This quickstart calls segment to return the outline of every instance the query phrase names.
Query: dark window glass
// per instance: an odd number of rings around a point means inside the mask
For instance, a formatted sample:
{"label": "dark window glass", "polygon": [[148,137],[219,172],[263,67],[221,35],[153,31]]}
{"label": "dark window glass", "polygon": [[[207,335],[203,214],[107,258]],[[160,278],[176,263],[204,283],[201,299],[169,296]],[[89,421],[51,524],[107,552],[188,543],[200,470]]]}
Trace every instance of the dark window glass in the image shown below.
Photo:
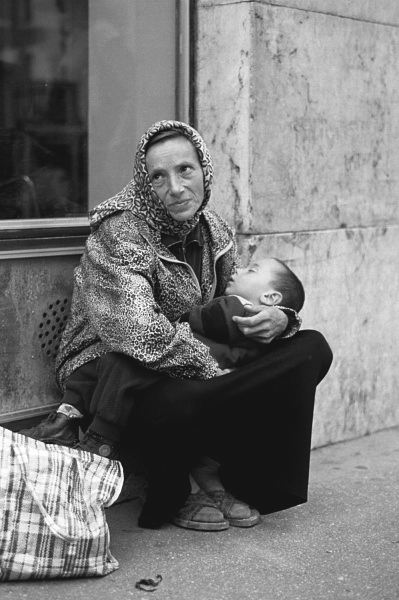
{"label": "dark window glass", "polygon": [[88,104],[88,0],[0,0],[0,220],[81,216],[87,214],[87,165],[88,161],[87,138]]}

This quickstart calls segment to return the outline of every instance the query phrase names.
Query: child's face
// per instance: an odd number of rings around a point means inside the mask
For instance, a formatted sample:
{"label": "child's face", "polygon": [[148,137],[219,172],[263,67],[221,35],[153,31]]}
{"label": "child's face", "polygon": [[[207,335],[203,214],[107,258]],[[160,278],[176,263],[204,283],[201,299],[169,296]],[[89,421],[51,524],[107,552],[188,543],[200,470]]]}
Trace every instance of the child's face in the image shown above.
{"label": "child's face", "polygon": [[255,304],[260,304],[261,295],[267,294],[274,290],[273,281],[278,264],[274,259],[263,259],[258,261],[249,263],[247,267],[238,269],[236,273],[232,275],[226,287],[225,295],[237,295],[241,296]]}

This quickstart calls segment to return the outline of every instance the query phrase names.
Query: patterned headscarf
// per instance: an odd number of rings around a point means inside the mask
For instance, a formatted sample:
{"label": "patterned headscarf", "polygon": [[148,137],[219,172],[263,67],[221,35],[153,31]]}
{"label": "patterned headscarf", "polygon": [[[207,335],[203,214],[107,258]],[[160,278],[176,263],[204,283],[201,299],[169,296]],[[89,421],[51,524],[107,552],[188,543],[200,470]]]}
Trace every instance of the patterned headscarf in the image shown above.
{"label": "patterned headscarf", "polygon": [[[169,120],[158,122],[151,126],[142,137],[138,145],[135,158],[133,178],[129,184],[117,195],[101,203],[89,213],[91,227],[96,227],[106,218],[117,211],[130,210],[138,217],[144,220],[152,227],[164,233],[184,235],[193,229],[198,222],[200,215],[208,203],[210,198],[213,175],[212,159],[200,134],[192,127],[182,122]],[[146,166],[146,148],[150,140],[156,135],[167,131],[176,131],[189,139],[196,149],[203,172],[204,184],[204,198],[202,204],[193,216],[186,221],[179,222],[172,218],[157,195],[150,181]]]}

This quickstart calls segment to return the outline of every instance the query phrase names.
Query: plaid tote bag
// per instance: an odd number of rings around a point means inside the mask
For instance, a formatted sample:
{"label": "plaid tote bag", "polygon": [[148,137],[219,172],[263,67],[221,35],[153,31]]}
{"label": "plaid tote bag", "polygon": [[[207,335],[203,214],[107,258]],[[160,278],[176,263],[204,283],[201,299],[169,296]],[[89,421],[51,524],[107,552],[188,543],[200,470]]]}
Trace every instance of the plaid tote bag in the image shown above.
{"label": "plaid tote bag", "polygon": [[54,445],[48,445],[0,427],[0,580],[42,579],[46,578],[102,576],[112,572],[120,566],[109,550],[109,533],[104,508],[111,505],[118,497],[123,483],[123,471],[120,463],[85,452]]}

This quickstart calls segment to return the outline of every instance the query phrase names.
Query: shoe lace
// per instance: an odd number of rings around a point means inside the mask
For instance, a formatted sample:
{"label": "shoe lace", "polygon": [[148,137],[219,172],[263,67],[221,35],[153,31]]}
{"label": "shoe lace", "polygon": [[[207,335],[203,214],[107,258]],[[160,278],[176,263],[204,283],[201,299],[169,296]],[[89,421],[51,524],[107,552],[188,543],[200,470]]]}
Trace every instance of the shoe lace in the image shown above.
{"label": "shoe lace", "polygon": [[58,412],[54,411],[48,415],[46,419],[42,422],[42,425],[49,424],[53,423],[56,419],[57,417],[57,413]]}

